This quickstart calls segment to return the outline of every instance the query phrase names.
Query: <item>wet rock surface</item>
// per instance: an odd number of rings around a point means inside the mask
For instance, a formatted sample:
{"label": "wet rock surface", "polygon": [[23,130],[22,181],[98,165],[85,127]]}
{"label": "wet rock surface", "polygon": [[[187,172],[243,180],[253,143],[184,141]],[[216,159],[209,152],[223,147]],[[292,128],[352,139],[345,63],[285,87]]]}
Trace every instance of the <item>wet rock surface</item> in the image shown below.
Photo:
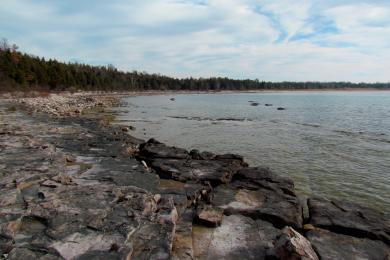
{"label": "wet rock surface", "polygon": [[381,241],[372,240],[364,238],[358,238],[350,236],[338,234],[326,230],[318,229],[309,231],[306,235],[321,259],[325,260],[338,259],[346,259],[350,260],[359,259],[390,259],[390,250],[388,246]]}
{"label": "wet rock surface", "polygon": [[329,230],[338,233],[363,238],[367,238],[375,240],[380,240],[384,242],[388,245],[390,245],[390,219],[380,212],[354,203],[332,200],[328,200],[320,198],[313,198],[308,200],[308,203],[310,218],[309,222],[314,226]]}
{"label": "wet rock surface", "polygon": [[[303,232],[302,203],[295,194],[294,184],[290,179],[278,176],[269,169],[262,167],[249,167],[241,156],[233,154],[218,155],[208,152],[171,147],[152,139],[147,142],[130,136],[121,126],[109,126],[97,116],[53,117],[38,113],[29,116],[22,109],[10,112],[6,109],[8,104],[0,100],[0,258],[15,259],[271,259],[317,259],[317,254],[323,259],[329,259],[333,256],[348,257],[341,251],[337,251],[335,241],[340,241],[344,251],[352,250],[358,258],[377,259],[388,254],[388,222],[379,214],[365,208],[312,199],[309,204],[311,230],[305,233],[308,241],[299,232]],[[277,254],[286,245],[293,245],[288,256]],[[303,245],[306,250],[312,245],[315,251],[307,254],[299,245]],[[329,230],[322,232],[318,227]]]}

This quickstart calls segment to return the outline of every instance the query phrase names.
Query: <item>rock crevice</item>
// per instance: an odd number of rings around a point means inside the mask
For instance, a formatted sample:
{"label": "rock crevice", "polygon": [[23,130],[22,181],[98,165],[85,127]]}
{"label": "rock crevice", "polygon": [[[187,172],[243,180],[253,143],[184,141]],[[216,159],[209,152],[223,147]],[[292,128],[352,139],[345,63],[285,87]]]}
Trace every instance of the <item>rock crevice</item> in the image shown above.
{"label": "rock crevice", "polygon": [[[387,219],[378,212],[354,204],[313,198],[308,201],[310,218],[304,223],[301,202],[294,190],[294,184],[291,179],[279,176],[266,167],[249,167],[241,156],[232,154],[218,155],[208,152],[171,147],[152,139],[146,142],[131,136],[119,126],[109,126],[96,119],[84,116],[70,117],[48,117],[39,113],[29,116],[18,110],[8,114],[5,102],[0,102],[0,150],[0,255],[8,259],[253,259],[351,259],[345,250],[353,250],[354,256],[370,259],[382,259],[389,256],[389,224]],[[344,246],[338,249],[337,244]]]}

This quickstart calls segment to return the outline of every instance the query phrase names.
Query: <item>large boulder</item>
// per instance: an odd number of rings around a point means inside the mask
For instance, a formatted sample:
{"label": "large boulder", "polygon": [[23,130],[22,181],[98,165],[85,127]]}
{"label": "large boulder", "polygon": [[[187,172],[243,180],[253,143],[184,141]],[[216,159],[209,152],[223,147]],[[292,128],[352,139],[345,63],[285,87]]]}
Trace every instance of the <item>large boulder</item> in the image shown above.
{"label": "large boulder", "polygon": [[381,260],[390,258],[390,248],[386,244],[381,241],[377,241],[364,238],[358,238],[350,236],[338,234],[322,229],[315,229],[308,232],[306,235],[314,248],[322,260],[327,260],[340,259],[347,260],[364,259]]}
{"label": "large boulder", "polygon": [[390,246],[390,220],[382,213],[373,209],[362,206],[354,203],[323,199],[321,198],[312,198],[308,200],[309,214],[310,215],[309,222],[312,225],[338,233],[363,238],[368,238],[377,240],[381,240]]}

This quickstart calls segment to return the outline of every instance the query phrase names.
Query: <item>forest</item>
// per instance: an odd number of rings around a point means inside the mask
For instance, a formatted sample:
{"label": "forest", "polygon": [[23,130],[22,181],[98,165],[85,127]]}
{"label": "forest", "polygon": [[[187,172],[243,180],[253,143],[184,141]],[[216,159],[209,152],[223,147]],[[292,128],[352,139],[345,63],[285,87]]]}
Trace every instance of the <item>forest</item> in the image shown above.
{"label": "forest", "polygon": [[186,78],[182,79],[165,76],[158,74],[151,74],[144,72],[126,72],[118,70],[113,65],[103,66],[92,66],[85,64],[60,62],[54,59],[47,59],[24,53],[18,50],[18,46],[9,44],[5,39],[0,42],[0,91],[28,91],[32,90],[71,91],[85,90],[112,91],[182,90],[205,91],[242,90],[266,90],[323,89],[365,88],[390,89],[390,83],[361,83],[339,82],[270,82],[262,81],[257,79],[253,80],[249,79],[242,80],[217,77],[211,78]]}

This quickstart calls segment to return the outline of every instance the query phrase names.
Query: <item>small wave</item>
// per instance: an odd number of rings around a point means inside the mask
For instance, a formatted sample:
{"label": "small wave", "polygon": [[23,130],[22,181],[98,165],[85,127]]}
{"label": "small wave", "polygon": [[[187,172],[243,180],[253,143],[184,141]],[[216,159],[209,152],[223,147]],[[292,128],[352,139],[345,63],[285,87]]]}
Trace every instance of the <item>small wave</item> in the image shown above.
{"label": "small wave", "polygon": [[390,140],[389,139],[379,138],[369,138],[369,140],[378,142],[389,143],[390,145]]}
{"label": "small wave", "polygon": [[180,119],[198,121],[210,121],[214,122],[219,121],[231,121],[240,122],[249,121],[253,121],[252,119],[244,118],[234,118],[230,117],[218,118],[200,117],[196,117],[178,116],[169,116],[169,118]]}
{"label": "small wave", "polygon": [[332,130],[333,132],[343,134],[349,136],[356,136],[364,134],[365,133],[361,131],[357,132],[350,131],[344,130]]}
{"label": "small wave", "polygon": [[316,128],[318,128],[322,126],[317,124],[303,123],[295,123],[299,125],[306,126]]}
{"label": "small wave", "polygon": [[152,123],[156,122],[156,121],[148,119],[117,119],[114,121],[121,122],[139,122]]}
{"label": "small wave", "polygon": [[390,139],[386,138],[388,136],[384,133],[378,133],[359,131],[356,132],[344,130],[332,130],[333,132],[345,135],[345,136],[349,136],[356,137],[358,136],[363,138],[364,140],[373,141],[377,142],[390,143]]}

